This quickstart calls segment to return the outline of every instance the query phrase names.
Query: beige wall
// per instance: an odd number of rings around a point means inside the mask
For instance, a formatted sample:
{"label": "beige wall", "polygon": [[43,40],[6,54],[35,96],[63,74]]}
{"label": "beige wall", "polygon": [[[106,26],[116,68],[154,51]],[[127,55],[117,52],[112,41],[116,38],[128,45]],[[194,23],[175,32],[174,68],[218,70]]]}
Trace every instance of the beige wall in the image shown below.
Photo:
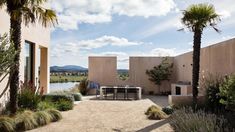
{"label": "beige wall", "polygon": [[[117,70],[117,58],[115,57],[89,57],[89,68],[88,79],[92,81],[98,82],[102,85],[131,85],[138,86],[142,87],[144,92],[149,93],[147,92],[152,91],[156,93],[159,93],[159,88],[152,82],[151,82],[146,74],[146,69],[151,69],[155,66],[159,65],[161,63],[162,59],[163,58],[157,57],[130,57],[129,79],[125,81],[120,80],[118,79]],[[170,91],[170,83],[168,82],[163,82],[161,86],[161,91]],[[173,58],[170,58],[170,61],[173,62]]]}
{"label": "beige wall", "polygon": [[[131,85],[138,86],[142,87],[145,92],[148,93],[148,91],[154,91],[155,93],[159,93],[158,87],[148,80],[148,76],[145,73],[147,69],[151,69],[155,66],[159,65],[162,59],[161,57],[130,57],[129,62],[130,67],[129,68],[129,80],[125,81],[122,81],[117,78],[117,66],[116,57],[89,57],[89,80],[95,81],[101,83],[101,85]],[[208,75],[208,73],[213,74],[225,75],[235,73],[235,39],[231,39],[217,44],[206,47],[201,49],[201,59],[200,66],[201,64],[200,75],[201,79],[200,80]],[[172,78],[170,82],[164,82],[161,86],[161,91],[170,91],[170,83],[174,82],[183,81],[187,81],[191,82],[192,78],[192,52],[189,52],[169,59],[173,62],[174,66],[173,70]],[[200,92],[204,91],[202,88]]]}
{"label": "beige wall", "polygon": [[[235,73],[235,39],[232,39],[206,47],[201,49],[200,73],[200,80],[208,76],[208,74],[220,75],[225,76],[223,75],[228,75],[234,73]],[[191,52],[181,55],[177,56],[174,58],[175,76],[176,80],[174,81],[190,81],[191,83],[192,77],[192,65],[191,67],[192,61],[192,52]]]}
{"label": "beige wall", "polygon": [[[20,61],[21,65],[20,66],[20,80],[24,80],[24,43],[26,40],[30,42],[34,43],[34,52],[35,50],[34,57],[34,82],[36,82],[36,78],[40,78],[41,78],[41,82],[44,84],[40,84],[45,88],[45,91],[46,93],[49,85],[49,62],[48,55],[50,39],[50,28],[44,28],[40,25],[38,24],[30,25],[27,27],[26,27],[22,24],[21,50]],[[0,19],[1,17],[0,24],[0,34],[2,35],[5,33],[9,33],[10,22],[8,14],[5,11],[5,9],[1,10],[0,11]],[[38,77],[38,68],[37,66],[40,61],[36,60],[38,59],[38,54],[39,48],[43,49],[41,51],[41,73],[40,77]],[[1,103],[3,103],[6,99],[7,101],[8,96],[6,96],[8,93],[5,94],[3,99],[2,97],[0,100],[0,109],[1,107]],[[0,86],[0,93],[2,93],[2,91],[3,87],[7,84],[4,83],[1,83]]]}

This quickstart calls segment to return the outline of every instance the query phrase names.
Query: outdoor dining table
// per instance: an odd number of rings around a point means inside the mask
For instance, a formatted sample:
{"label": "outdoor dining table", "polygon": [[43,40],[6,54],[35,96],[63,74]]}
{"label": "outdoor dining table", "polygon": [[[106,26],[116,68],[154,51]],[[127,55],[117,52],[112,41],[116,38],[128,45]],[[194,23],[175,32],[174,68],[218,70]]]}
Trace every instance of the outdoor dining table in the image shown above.
{"label": "outdoor dining table", "polygon": [[[124,93],[127,93],[127,90],[130,89],[137,89],[138,91],[137,99],[141,99],[142,89],[141,87],[137,87],[125,86],[101,86],[100,89],[100,99],[103,99],[104,97],[104,92],[103,94],[104,89],[111,88],[115,89],[114,90],[114,92],[115,96],[117,93],[117,89],[121,88],[122,90],[124,88],[126,92]],[[116,100],[116,95],[115,97]]]}

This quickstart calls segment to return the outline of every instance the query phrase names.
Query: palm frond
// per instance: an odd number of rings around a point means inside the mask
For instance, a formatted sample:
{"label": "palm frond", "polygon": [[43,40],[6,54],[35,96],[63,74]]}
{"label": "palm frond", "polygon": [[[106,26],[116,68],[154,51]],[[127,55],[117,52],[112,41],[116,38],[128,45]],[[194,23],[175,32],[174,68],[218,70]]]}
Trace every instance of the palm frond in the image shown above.
{"label": "palm frond", "polygon": [[0,10],[5,4],[6,6],[6,0],[0,0]]}
{"label": "palm frond", "polygon": [[[192,5],[187,9],[183,11],[183,18],[181,20],[182,23],[188,28],[192,31],[195,31],[195,29],[204,30],[202,29],[208,26],[213,25],[214,28],[219,21],[220,21],[220,16],[216,13],[213,5],[209,4],[195,4],[197,5]],[[218,31],[217,29],[216,31]]]}

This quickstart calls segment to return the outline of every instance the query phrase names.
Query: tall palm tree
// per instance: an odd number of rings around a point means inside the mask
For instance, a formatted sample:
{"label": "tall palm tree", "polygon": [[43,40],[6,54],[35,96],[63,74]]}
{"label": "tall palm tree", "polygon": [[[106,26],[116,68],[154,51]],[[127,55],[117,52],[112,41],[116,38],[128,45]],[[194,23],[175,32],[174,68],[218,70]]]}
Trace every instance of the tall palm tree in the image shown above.
{"label": "tall palm tree", "polygon": [[0,9],[5,6],[6,6],[6,12],[9,14],[10,18],[10,38],[14,45],[15,49],[15,50],[19,51],[16,55],[14,60],[15,62],[14,66],[9,70],[11,70],[10,75],[10,110],[13,115],[17,110],[17,95],[19,84],[19,64],[21,45],[21,27],[22,23],[26,25],[26,26],[30,24],[30,23],[34,23],[39,22],[45,27],[49,25],[54,25],[57,23],[56,14],[53,10],[47,9],[41,5],[48,1],[46,0],[0,0]]}
{"label": "tall palm tree", "polygon": [[220,21],[220,17],[219,16],[215,11],[214,6],[210,4],[194,4],[196,5],[192,5],[187,9],[183,11],[183,16],[181,19],[182,23],[191,31],[194,33],[193,50],[193,63],[192,78],[193,98],[193,105],[195,109],[197,103],[198,89],[199,81],[200,63],[200,55],[201,43],[201,39],[204,28],[208,27],[206,26],[211,26],[217,32],[219,32],[219,30],[215,27],[218,21],[219,22]]}

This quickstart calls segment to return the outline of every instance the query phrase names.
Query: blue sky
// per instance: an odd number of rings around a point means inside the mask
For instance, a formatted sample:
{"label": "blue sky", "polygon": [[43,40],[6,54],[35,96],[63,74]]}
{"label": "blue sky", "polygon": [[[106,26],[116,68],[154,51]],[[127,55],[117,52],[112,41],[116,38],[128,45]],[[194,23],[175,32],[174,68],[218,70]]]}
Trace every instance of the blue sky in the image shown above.
{"label": "blue sky", "polygon": [[192,50],[193,33],[187,31],[181,32],[177,30],[183,27],[180,21],[182,10],[186,9],[189,5],[199,3],[210,3],[214,5],[217,13],[221,15],[222,21],[218,24],[218,28],[223,32],[219,34],[212,30],[214,29],[208,28],[203,32],[202,45],[203,47],[235,37],[235,4],[234,0],[168,0],[52,0],[51,4],[53,9],[57,11],[59,24],[53,30],[51,36],[51,58],[50,56],[51,65],[57,65],[61,66],[66,65],[78,65],[86,67],[88,66],[88,56],[118,56],[118,68],[128,68],[128,60],[129,56],[175,56]]}

